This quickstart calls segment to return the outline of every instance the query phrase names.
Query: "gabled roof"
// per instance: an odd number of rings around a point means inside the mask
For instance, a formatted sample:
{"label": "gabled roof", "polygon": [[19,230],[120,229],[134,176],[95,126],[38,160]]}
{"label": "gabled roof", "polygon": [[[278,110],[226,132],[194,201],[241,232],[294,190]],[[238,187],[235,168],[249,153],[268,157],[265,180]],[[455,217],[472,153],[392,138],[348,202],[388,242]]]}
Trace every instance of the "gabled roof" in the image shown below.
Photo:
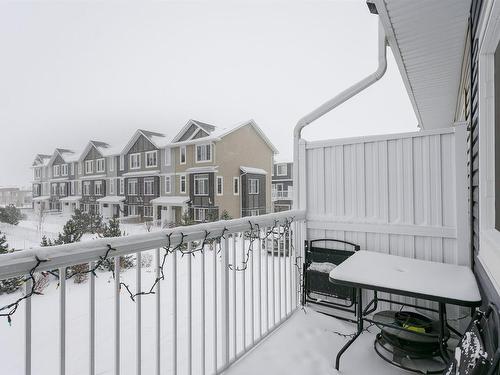
{"label": "gabled roof", "polygon": [[35,166],[47,166],[51,158],[51,155],[43,154],[37,154],[35,157],[35,158],[32,165]]}
{"label": "gabled roof", "polygon": [[142,129],[138,129],[134,134],[123,150],[122,149],[121,154],[126,154],[135,143],[140,136],[143,136],[151,142],[156,148],[160,149],[164,147],[165,145],[169,144],[169,141],[165,134],[160,133],[146,130]]}
{"label": "gabled roof", "polygon": [[387,37],[420,126],[427,130],[451,126],[454,120],[460,82],[465,43],[467,35],[468,20],[471,0],[408,1],[394,0],[373,0],[375,4]]}
{"label": "gabled roof", "polygon": [[[78,154],[68,149],[56,148],[49,161],[47,165],[52,165],[57,156],[61,156],[61,157],[65,162],[74,161],[72,160],[66,160],[69,158],[73,159],[78,156]],[[73,155],[73,158],[70,157]]]}
{"label": "gabled roof", "polygon": [[81,154],[79,158],[80,162],[81,161],[85,158],[92,148],[94,148],[99,152],[102,157],[111,156],[120,154],[121,148],[115,147],[110,146],[108,143],[100,141],[90,140],[84,150]]}
{"label": "gabled roof", "polygon": [[[197,127],[210,135],[216,128],[214,125],[208,124],[197,120],[191,119],[187,121],[187,122],[183,127],[172,140],[172,143],[178,142],[186,132],[191,126],[191,125],[195,125]],[[189,139],[193,139],[191,138],[199,131],[195,131]]]}
{"label": "gabled roof", "polygon": [[218,129],[211,134],[213,136],[218,138],[222,138],[238,130],[247,125],[252,126],[254,129],[265,142],[268,146],[273,152],[274,154],[278,154],[278,150],[276,148],[262,130],[256,123],[253,119],[251,119],[238,124],[233,127],[228,129],[226,128]]}

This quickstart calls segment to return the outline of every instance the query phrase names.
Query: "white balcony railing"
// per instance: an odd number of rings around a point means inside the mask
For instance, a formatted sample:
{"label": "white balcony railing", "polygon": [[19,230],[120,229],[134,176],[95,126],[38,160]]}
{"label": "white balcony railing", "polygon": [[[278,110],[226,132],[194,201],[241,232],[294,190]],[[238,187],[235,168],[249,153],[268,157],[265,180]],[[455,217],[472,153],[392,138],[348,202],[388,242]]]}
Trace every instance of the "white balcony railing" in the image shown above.
{"label": "white balcony railing", "polygon": [[272,200],[288,200],[293,198],[293,191],[292,189],[288,189],[290,190],[278,191],[276,190],[272,191]]}
{"label": "white balcony railing", "polygon": [[[181,373],[214,374],[222,372],[288,318],[300,302],[300,256],[305,230],[305,211],[289,211],[259,216],[202,224],[116,238],[107,238],[72,244],[26,250],[0,256],[0,279],[28,274],[28,280],[25,284],[25,296],[13,294],[8,297],[19,304],[0,311],[0,315],[11,314],[15,322],[24,320],[24,374],[65,373],[76,357],[67,351],[68,331],[76,332],[67,316],[75,297],[67,293],[72,272],[68,266],[87,263],[92,270],[105,259],[113,259],[115,270],[111,283],[97,283],[96,276],[100,271],[88,273],[88,294],[88,324],[81,325],[83,312],[79,311],[78,330],[88,330],[88,356],[84,356],[78,371],[91,374],[102,373],[119,374],[123,372],[139,374]],[[59,281],[58,297],[53,299],[55,320],[47,319],[45,324],[54,323],[50,330],[59,343],[58,358],[49,366],[46,358],[32,370],[32,357],[46,340],[47,336],[36,343],[32,334],[32,315],[37,317],[49,311],[35,311],[39,300],[48,297],[33,295],[31,274],[59,269],[59,275],[68,275]],[[101,288],[107,288],[112,301],[112,339],[96,330],[102,315],[96,312],[96,296]],[[141,265],[141,256],[150,251],[154,252],[154,272],[147,274]],[[120,256],[135,255],[135,270],[120,273]],[[103,368],[102,359],[106,352],[110,359],[108,368]],[[136,304],[130,311],[123,310],[125,303]],[[0,334],[0,345],[6,349],[7,345]],[[147,323],[153,326],[151,330],[141,328]],[[155,356],[146,364],[144,358],[151,356]],[[132,324],[132,335],[121,331],[130,330]],[[153,350],[146,350],[147,345],[153,345]],[[96,352],[101,360],[96,362]],[[19,367],[15,373],[23,372]]]}

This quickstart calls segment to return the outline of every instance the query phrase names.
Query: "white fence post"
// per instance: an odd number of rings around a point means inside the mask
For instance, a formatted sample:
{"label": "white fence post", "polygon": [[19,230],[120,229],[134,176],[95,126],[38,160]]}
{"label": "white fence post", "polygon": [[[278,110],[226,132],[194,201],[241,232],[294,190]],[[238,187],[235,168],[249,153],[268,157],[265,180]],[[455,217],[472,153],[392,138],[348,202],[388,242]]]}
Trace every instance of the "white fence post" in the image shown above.
{"label": "white fence post", "polygon": [[229,361],[229,272],[228,263],[229,239],[225,238],[223,241],[224,245],[221,251],[221,256],[222,260],[221,265],[221,337],[222,357],[223,361],[223,366],[227,365]]}

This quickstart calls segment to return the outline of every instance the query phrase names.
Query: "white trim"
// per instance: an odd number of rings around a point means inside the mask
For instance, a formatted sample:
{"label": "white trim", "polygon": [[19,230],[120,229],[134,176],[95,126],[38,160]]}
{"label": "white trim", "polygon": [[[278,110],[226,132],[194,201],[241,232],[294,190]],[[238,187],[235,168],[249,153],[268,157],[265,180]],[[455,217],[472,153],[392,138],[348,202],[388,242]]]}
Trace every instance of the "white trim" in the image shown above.
{"label": "white trim", "polygon": [[500,294],[500,232],[495,229],[495,140],[495,122],[494,53],[500,41],[500,2],[495,2],[492,7],[484,33],[479,56],[479,135],[479,171],[479,212],[480,216],[479,223],[479,253],[478,258],[496,289]]}
{"label": "white trim", "polygon": [[[154,179],[152,178],[146,178],[143,180],[144,196],[152,196],[155,194],[154,190]],[[151,184],[151,192],[148,193],[146,187],[147,184]]]}
{"label": "white trim", "polygon": [[[187,151],[186,146],[180,146],[179,149],[179,164],[183,165],[186,164],[187,160]],[[184,163],[182,160],[182,154],[184,154]]]}
{"label": "white trim", "polygon": [[119,178],[119,194],[124,194],[125,192],[125,179],[123,178]]}
{"label": "white trim", "polygon": [[[187,181],[186,174],[180,174],[179,177],[179,192],[183,194],[187,193]],[[182,190],[182,179],[184,179],[184,190]]]}
{"label": "white trim", "polygon": [[[166,194],[170,194],[172,190],[172,177],[171,175],[167,175],[163,177],[165,178],[164,179],[165,189],[164,189]],[[167,183],[167,178],[168,180],[168,184]],[[167,185],[168,186],[168,190],[167,187]]]}
{"label": "white trim", "polygon": [[[134,154],[129,154],[129,169],[131,170],[140,169],[141,167],[141,153],[132,153]],[[132,166],[132,157],[135,157],[138,156],[138,166]]]}
{"label": "white trim", "polygon": [[[288,167],[287,163],[277,163],[276,166],[276,176],[287,176],[288,174]],[[280,174],[279,171],[279,167],[283,167],[284,165],[285,169],[285,173]]]}
{"label": "white trim", "polygon": [[110,156],[109,159],[109,171],[112,172],[114,171],[115,157],[116,156]]}
{"label": "white trim", "polygon": [[[98,158],[100,159],[95,159],[96,167],[96,173],[103,172],[105,172],[105,158]],[[99,168],[99,164],[102,160],[102,169]]]}
{"label": "white trim", "polygon": [[[212,158],[213,148],[212,143],[208,142],[204,143],[194,145],[194,155],[195,163],[207,163],[212,162]],[[210,158],[206,160],[199,160],[197,151],[198,147],[207,147],[205,146],[209,146],[210,151]]]}
{"label": "white trim", "polygon": [[171,151],[172,151],[170,147],[166,147],[164,150],[164,165],[167,166],[171,166]]}
{"label": "white trim", "polygon": [[[154,151],[146,151],[145,154],[145,168],[156,168],[158,165],[158,155],[157,150],[152,150]],[[149,154],[154,154],[155,156],[155,164],[153,165],[148,165],[148,155],[151,155]]]}
{"label": "white trim", "polygon": [[[89,174],[93,173],[93,160],[85,160],[85,164],[84,162],[85,167],[84,170],[85,174]],[[90,165],[90,169],[89,167]]]}
{"label": "white trim", "polygon": [[[232,185],[233,195],[237,196],[238,195],[240,194],[240,178],[238,177],[233,177]],[[237,186],[237,189],[234,187]],[[235,185],[235,181],[237,184]],[[238,190],[237,192],[235,191]]]}
{"label": "white trim", "polygon": [[[252,178],[248,178],[248,183],[249,181],[248,188],[248,195],[258,195],[260,190],[260,180],[258,179]],[[255,190],[257,191],[253,191],[252,184],[252,182],[255,182]]]}
{"label": "white trim", "polygon": [[[222,196],[224,193],[224,180],[223,176],[216,176],[216,180],[215,187],[216,195],[218,196]],[[218,188],[219,184],[219,180],[221,180],[221,191],[219,194],[219,190]]]}

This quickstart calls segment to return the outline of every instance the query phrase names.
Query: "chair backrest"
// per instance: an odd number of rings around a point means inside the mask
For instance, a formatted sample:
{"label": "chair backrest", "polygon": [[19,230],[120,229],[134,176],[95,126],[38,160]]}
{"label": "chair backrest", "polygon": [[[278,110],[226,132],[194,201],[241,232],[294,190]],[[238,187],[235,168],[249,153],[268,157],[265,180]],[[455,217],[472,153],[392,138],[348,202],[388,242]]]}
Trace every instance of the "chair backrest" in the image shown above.
{"label": "chair backrest", "polygon": [[[335,239],[317,239],[311,240],[306,244],[306,262],[328,262],[337,265],[341,263],[354,253],[356,251],[360,250],[360,246],[356,244],[346,241]],[[317,243],[323,242],[337,245],[342,244],[343,249],[330,248],[326,247],[319,247]],[[345,250],[346,247],[352,247],[354,250]]]}
{"label": "chair backrest", "polygon": [[500,322],[498,310],[494,304],[490,304],[484,310],[478,309],[455,351],[455,354],[450,363],[447,369],[443,374],[451,375],[455,374],[468,375],[493,375],[498,373],[498,369],[500,357]]}

